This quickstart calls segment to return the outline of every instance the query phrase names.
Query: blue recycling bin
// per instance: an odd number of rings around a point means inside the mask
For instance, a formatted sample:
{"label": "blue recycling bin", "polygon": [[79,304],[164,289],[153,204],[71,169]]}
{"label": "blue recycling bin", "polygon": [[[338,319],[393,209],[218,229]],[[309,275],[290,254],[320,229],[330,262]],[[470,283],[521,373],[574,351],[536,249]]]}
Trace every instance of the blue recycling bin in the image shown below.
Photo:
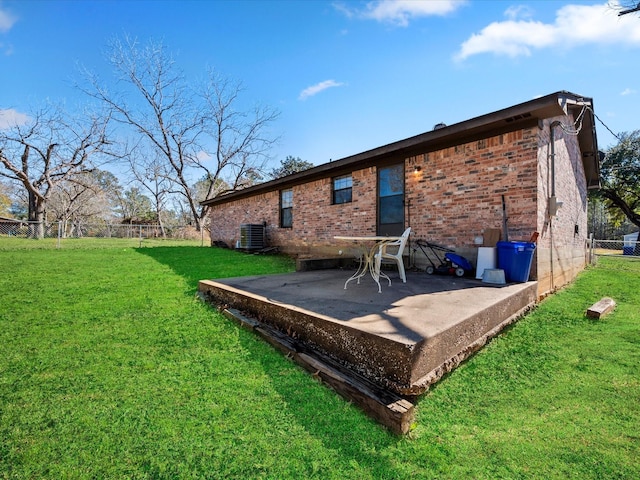
{"label": "blue recycling bin", "polygon": [[516,282],[528,282],[534,252],[536,247],[535,243],[525,242],[509,242],[501,241],[497,242],[498,256],[498,268],[504,270],[507,281]]}

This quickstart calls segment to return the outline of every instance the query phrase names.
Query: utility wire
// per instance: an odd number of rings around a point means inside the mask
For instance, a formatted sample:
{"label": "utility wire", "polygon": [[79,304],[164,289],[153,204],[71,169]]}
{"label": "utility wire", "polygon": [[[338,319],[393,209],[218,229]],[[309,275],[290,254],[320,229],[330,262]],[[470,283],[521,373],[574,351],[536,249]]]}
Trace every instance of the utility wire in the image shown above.
{"label": "utility wire", "polygon": [[597,115],[593,110],[591,107],[586,107],[591,111],[594,116],[618,141],[622,141],[622,138],[620,137],[609,128]]}
{"label": "utility wire", "polygon": [[621,143],[622,139],[619,135],[615,133],[606,125],[589,105],[584,105],[580,113],[576,118],[575,122],[572,126],[560,124],[560,128],[566,133],[571,135],[575,135],[579,134],[582,128],[583,117],[586,110],[589,110],[599,122],[610,133]]}
{"label": "utility wire", "polygon": [[558,126],[567,134],[572,135],[578,135],[582,128],[582,122],[586,109],[588,108],[587,105],[584,105],[580,113],[576,118],[572,126],[559,123],[558,122]]}

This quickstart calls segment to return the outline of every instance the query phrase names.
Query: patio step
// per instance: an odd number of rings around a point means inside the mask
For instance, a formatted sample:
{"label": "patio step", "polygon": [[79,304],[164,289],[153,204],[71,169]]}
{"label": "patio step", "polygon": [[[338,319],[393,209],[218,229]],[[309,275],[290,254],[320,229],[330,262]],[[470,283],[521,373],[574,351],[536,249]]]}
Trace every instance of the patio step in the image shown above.
{"label": "patio step", "polygon": [[296,259],[296,271],[306,271],[344,268],[350,266],[354,263],[354,258],[349,256],[345,257],[341,256],[339,257],[327,257],[305,258],[300,258]]}

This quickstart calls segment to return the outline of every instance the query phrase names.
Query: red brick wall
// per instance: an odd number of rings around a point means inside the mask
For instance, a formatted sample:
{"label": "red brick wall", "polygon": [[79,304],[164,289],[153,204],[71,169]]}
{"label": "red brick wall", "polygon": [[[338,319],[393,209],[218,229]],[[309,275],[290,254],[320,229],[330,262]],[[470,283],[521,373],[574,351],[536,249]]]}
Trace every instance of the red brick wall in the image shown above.
{"label": "red brick wall", "polygon": [[[474,238],[483,234],[485,228],[502,228],[502,193],[506,197],[510,236],[515,239],[528,238],[536,226],[537,191],[536,186],[537,128],[522,130],[404,159],[406,171],[406,204],[405,217],[407,225],[413,228],[412,238],[423,238],[452,247],[474,247]],[[353,171],[353,200],[349,204],[331,205],[331,179],[328,178],[293,187],[293,229],[279,229],[279,191],[217,206],[212,209],[212,239],[234,244],[239,236],[239,224],[267,222],[268,241],[294,253],[312,253],[313,247],[334,247],[333,235],[367,235],[376,233],[376,167]],[[413,173],[414,166],[420,166],[421,170],[417,175]]]}
{"label": "red brick wall", "polygon": [[[570,268],[554,276],[572,278],[580,267],[580,257],[586,234],[586,184],[576,137],[556,128],[556,192],[559,200],[564,202],[559,214],[549,222],[546,212],[550,186],[548,164],[549,121],[545,121],[542,129],[535,126],[397,160],[405,163],[405,191],[406,197],[405,224],[412,227],[411,240],[424,239],[453,248],[474,262],[477,244],[487,229],[502,229],[502,194],[505,198],[509,240],[528,241],[534,231],[540,232],[538,258],[543,254],[550,258],[552,249],[559,265],[564,258],[569,258]],[[266,223],[268,244],[279,247],[285,252],[301,255],[337,255],[339,247],[333,239],[333,235],[372,235],[376,233],[376,167],[369,167],[352,171],[353,184],[352,203],[331,205],[331,177],[293,187],[293,228],[279,228],[279,191],[212,207],[211,239],[224,241],[232,247],[239,238],[240,223]],[[542,260],[542,271],[545,276],[555,262]],[[531,277],[536,278],[539,265],[534,264]],[[573,119],[567,118],[562,121],[569,125]],[[421,168],[417,174],[413,173],[416,166]]]}
{"label": "red brick wall", "polygon": [[279,246],[285,252],[302,255],[310,255],[318,253],[336,255],[338,251],[332,236],[339,235],[374,235],[376,231],[376,172],[375,167],[352,171],[353,187],[353,199],[351,203],[336,205],[331,205],[332,179],[328,178],[311,182],[293,187],[293,228],[279,228],[279,191],[214,206],[211,211],[211,241],[221,240],[234,247],[240,236],[240,225],[244,223],[266,223],[267,240],[269,245]]}
{"label": "red brick wall", "polygon": [[[505,198],[510,239],[528,239],[535,228],[537,199],[536,176],[537,146],[537,127],[496,136],[454,147],[427,153],[408,159],[407,197],[409,201],[410,222],[416,238],[423,238],[452,247],[475,248],[474,239],[483,235],[485,229],[501,229],[503,216],[502,207],[502,194]],[[414,163],[422,168],[418,174],[411,173]]]}
{"label": "red brick wall", "polygon": [[279,192],[270,192],[265,194],[220,205],[213,206],[210,214],[211,220],[210,233],[212,241],[223,241],[231,247],[235,247],[236,241],[240,240],[240,224],[267,224],[267,237],[271,245],[283,239],[278,237],[276,228],[279,224]]}
{"label": "red brick wall", "polygon": [[[558,117],[544,122],[544,127],[539,133],[538,172],[538,230],[540,234],[538,244],[537,261],[539,288],[541,294],[554,290],[572,280],[584,267],[586,262],[587,220],[587,188],[581,154],[576,135],[572,134],[573,130],[573,117]],[[555,163],[555,194],[558,202],[563,202],[558,209],[556,215],[549,217],[549,198],[552,194],[552,189],[550,134],[550,124],[554,121],[559,121],[566,127],[554,126]]]}

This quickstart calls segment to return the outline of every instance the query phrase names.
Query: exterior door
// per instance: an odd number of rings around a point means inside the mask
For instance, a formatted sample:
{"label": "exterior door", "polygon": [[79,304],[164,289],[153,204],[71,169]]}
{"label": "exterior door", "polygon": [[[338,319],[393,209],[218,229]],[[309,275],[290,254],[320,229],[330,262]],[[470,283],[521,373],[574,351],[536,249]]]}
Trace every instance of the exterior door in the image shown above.
{"label": "exterior door", "polygon": [[377,209],[378,213],[377,226],[377,231],[378,235],[389,235],[398,236],[402,234],[405,228],[404,223],[404,163],[378,168],[378,202]]}

